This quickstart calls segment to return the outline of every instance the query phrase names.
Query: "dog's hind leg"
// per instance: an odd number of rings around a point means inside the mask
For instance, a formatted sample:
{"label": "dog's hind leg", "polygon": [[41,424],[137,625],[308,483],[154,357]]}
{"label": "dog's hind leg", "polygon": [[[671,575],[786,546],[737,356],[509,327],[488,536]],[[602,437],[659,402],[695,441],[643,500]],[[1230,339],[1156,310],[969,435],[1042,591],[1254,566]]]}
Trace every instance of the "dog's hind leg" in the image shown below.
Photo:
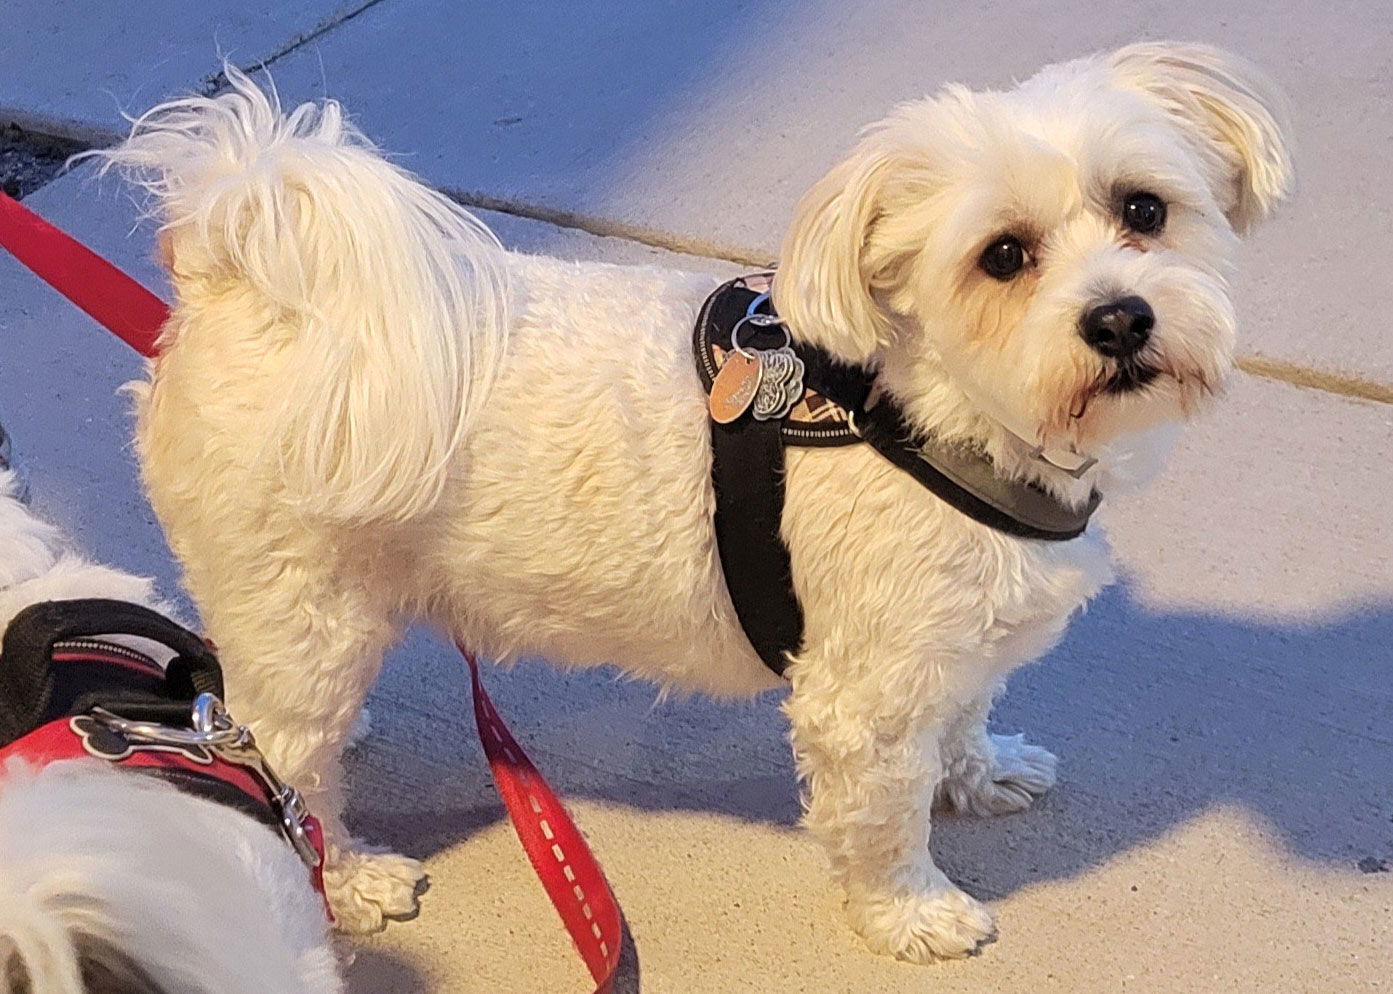
{"label": "dog's hind leg", "polygon": [[1023,735],[1009,736],[989,733],[986,726],[993,694],[980,698],[946,729],[941,745],[945,776],[938,786],[936,802],[959,812],[983,817],[1024,811],[1055,784],[1057,760],[1047,749],[1025,742]]}
{"label": "dog's hind leg", "polygon": [[140,118],[126,142],[99,154],[153,196],[177,299],[141,404],[141,455],[150,494],[212,635],[225,650],[233,713],[248,715],[274,763],[322,811],[330,830],[329,896],[343,928],[359,931],[412,909],[421,867],[398,857],[354,851],[341,826],[338,756],[395,630],[391,620],[415,579],[400,550],[420,547],[398,535],[431,519],[464,468],[455,460],[501,368],[512,321],[508,258],[491,232],[463,208],[385,159],[332,100],[284,111],[276,95],[227,65],[228,90],[214,97],[192,96],[165,103]]}
{"label": "dog's hind leg", "polygon": [[905,698],[891,698],[875,685],[846,680],[845,668],[807,654],[789,672],[794,689],[786,706],[799,773],[808,786],[805,825],[827,848],[835,876],[844,884],[850,921],[874,951],[917,963],[967,956],[994,933],[990,911],[957,887],[935,865],[929,850],[931,802],[943,769],[940,745],[946,721]]}
{"label": "dog's hind leg", "polygon": [[275,581],[260,586],[253,594],[240,584],[236,570],[224,573],[231,590],[213,582],[193,583],[224,664],[229,707],[240,719],[249,722],[267,759],[278,773],[303,793],[311,809],[325,824],[327,859],[324,876],[326,892],[339,928],[350,933],[379,930],[386,919],[413,914],[424,872],[419,861],[365,847],[351,838],[342,820],[344,797],[340,756],[355,727],[366,695],[377,675],[384,652],[399,634],[390,612],[370,590],[342,580],[343,573],[326,561],[288,560],[281,549]]}

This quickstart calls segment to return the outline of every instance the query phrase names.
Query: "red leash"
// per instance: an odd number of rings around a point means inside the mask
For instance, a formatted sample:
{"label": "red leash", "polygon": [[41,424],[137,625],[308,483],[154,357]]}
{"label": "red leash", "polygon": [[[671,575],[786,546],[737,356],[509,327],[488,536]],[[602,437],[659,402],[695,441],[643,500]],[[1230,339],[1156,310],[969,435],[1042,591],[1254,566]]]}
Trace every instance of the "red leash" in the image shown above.
{"label": "red leash", "polygon": [[479,734],[499,792],[529,860],[597,985],[596,994],[609,994],[618,965],[622,936],[622,913],[596,859],[565,808],[502,721],[482,685],[476,655],[459,646],[471,672],[475,716]]}
{"label": "red leash", "polygon": [[[598,862],[568,812],[508,730],[482,686],[476,656],[461,646],[460,650],[469,666],[479,735],[498,790],[529,860],[597,985],[595,994],[609,994],[616,974],[622,938],[622,914]],[[156,341],[170,313],[166,304],[124,272],[8,196],[0,192],[0,245],[54,288],[147,359],[156,356]]]}
{"label": "red leash", "polygon": [[155,355],[155,342],[170,312],[164,302],[109,262],[8,196],[0,192],[0,244],[31,270],[140,354],[149,357]]}

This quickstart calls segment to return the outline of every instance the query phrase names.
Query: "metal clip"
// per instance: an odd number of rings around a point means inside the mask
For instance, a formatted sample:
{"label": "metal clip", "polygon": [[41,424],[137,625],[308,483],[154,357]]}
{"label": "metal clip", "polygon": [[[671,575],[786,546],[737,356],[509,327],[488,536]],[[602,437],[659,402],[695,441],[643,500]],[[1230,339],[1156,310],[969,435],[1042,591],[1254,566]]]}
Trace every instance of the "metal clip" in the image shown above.
{"label": "metal clip", "polygon": [[757,313],[759,307],[770,298],[770,294],[767,290],[755,297],[748,306],[746,314],[742,320],[759,327],[766,327],[784,324],[783,319],[776,314],[767,314]]}
{"label": "metal clip", "polygon": [[234,740],[226,744],[212,746],[224,760],[249,768],[267,787],[272,805],[280,819],[282,832],[308,867],[317,868],[322,860],[307,835],[306,822],[311,814],[301,794],[277,775],[256,745],[254,737],[247,725],[236,725],[222,702],[213,695],[205,693],[198,696],[193,707],[193,723],[196,730],[205,731],[210,735],[221,735],[234,728],[238,734]]}
{"label": "metal clip", "polygon": [[134,744],[204,747],[226,761],[249,769],[265,786],[283,834],[310,869],[320,866],[321,859],[308,835],[307,824],[310,814],[301,794],[277,775],[262,755],[249,728],[235,723],[223,703],[213,694],[203,693],[196,698],[192,708],[191,729],[182,729],[156,723],[129,721],[101,708],[93,709],[92,716]]}
{"label": "metal clip", "polygon": [[196,699],[193,709],[193,727],[189,729],[177,728],[157,723],[128,720],[100,707],[93,708],[92,715],[109,729],[136,744],[162,745],[189,748],[201,747],[214,750],[237,745],[244,735],[251,735],[244,727],[233,727],[229,717],[224,725],[214,721],[215,709],[220,709],[223,716],[227,713],[217,698],[210,694],[202,694]]}

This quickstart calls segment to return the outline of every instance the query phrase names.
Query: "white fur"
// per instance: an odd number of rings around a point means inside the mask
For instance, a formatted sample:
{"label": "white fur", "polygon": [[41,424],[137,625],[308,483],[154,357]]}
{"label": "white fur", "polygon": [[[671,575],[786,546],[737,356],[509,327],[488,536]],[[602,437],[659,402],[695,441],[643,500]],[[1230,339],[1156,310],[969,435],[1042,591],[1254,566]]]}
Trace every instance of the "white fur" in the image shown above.
{"label": "white fur", "polygon": [[[106,967],[132,965],[160,991],[194,994],[265,994],[269,992],[336,994],[342,990],[322,903],[295,852],[276,833],[244,815],[94,759],[56,762],[38,770],[15,758],[0,770],[0,991],[8,991],[7,971],[22,971],[33,994],[83,994],[82,960],[96,958]],[[0,631],[24,607],[43,600],[93,597],[120,599],[163,610],[150,581],[95,564],[64,548],[61,536],[14,499],[14,474],[0,471]]]}
{"label": "white fur", "polygon": [[[716,282],[706,277],[499,253],[466,224],[411,241],[392,235],[435,196],[377,161],[352,131],[274,123],[275,106],[243,77],[228,95],[155,108],[109,156],[155,194],[179,299],[140,404],[139,446],[151,496],[229,668],[229,686],[278,765],[332,813],[340,806],[338,755],[383,655],[407,618],[423,618],[498,659],[534,652],[566,666],[612,663],[665,687],[735,696],[779,685],[746,644],[723,584],[712,531],[708,420],[688,345],[695,313]],[[1157,442],[1219,386],[1230,364],[1235,324],[1226,286],[1235,225],[1270,211],[1290,180],[1280,130],[1247,66],[1205,48],[1148,45],[1052,68],[1010,93],[971,93],[958,87],[897,109],[807,196],[792,224],[774,294],[795,335],[874,367],[922,429],[987,451],[1004,474],[1032,479],[1072,502],[1154,471]],[[825,843],[855,924],[873,948],[913,961],[967,954],[991,931],[990,914],[941,875],[929,855],[930,806],[938,799],[979,814],[1019,810],[1054,781],[1049,753],[984,731],[990,703],[1011,670],[1050,648],[1074,612],[1109,579],[1106,547],[1096,531],[1066,544],[1016,540],[965,519],[865,447],[790,450],[784,534],[807,621],[805,645],[788,670],[793,747],[808,790],[806,825]],[[456,424],[457,399],[442,397],[435,355],[369,350],[361,335],[419,339],[421,326],[502,357],[492,390],[469,395],[470,423],[439,476],[430,459],[410,458],[433,420],[413,407],[400,422],[354,417],[354,399],[390,383],[434,406],[439,424]],[[1111,367],[1078,338],[1083,309],[1121,293],[1146,295],[1159,316],[1147,357],[1165,372],[1143,393],[1099,394]],[[374,928],[411,898],[402,863],[341,852],[331,894],[347,928]],[[997,284],[975,268],[982,247],[1005,229],[1029,237],[1034,264],[1021,282]],[[1151,189],[1171,202],[1169,227],[1149,241],[1126,236],[1116,218],[1121,195]],[[1035,441],[1096,454],[1101,465],[1079,482],[1027,457]],[[360,458],[328,473],[308,456],[356,431]],[[442,307],[462,284],[493,303],[482,315]],[[323,349],[362,360],[329,366],[307,354]],[[342,120],[333,103],[290,118]],[[505,300],[498,281],[474,282],[497,266],[509,274]],[[376,485],[408,464],[423,474]],[[268,266],[303,275],[285,285]],[[366,481],[375,498],[355,514]]]}
{"label": "white fur", "polygon": [[[196,97],[164,105],[134,125],[146,139],[124,150],[123,163],[148,170],[166,223],[183,231],[178,259],[180,296],[215,294],[230,306],[255,305],[243,316],[261,322],[262,346],[278,354],[267,369],[266,395],[278,397],[266,437],[273,448],[255,455],[275,460],[288,498],[308,512],[355,520],[412,517],[431,508],[446,485],[456,451],[496,373],[507,342],[507,278],[496,237],[467,212],[384,160],[333,104],[301,106],[286,116],[228,64],[234,91],[216,100]],[[236,288],[207,286],[196,277],[230,268],[245,281]],[[294,335],[278,336],[282,311],[296,314]],[[389,278],[379,267],[393,259]]]}

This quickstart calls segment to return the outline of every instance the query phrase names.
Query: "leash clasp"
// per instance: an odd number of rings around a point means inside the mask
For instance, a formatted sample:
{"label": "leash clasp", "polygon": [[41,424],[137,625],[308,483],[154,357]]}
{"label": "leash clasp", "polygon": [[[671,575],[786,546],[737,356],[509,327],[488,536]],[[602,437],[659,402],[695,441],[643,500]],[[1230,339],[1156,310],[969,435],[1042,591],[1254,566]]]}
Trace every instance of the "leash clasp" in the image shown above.
{"label": "leash clasp", "polygon": [[222,701],[214,694],[201,692],[195,700],[191,712],[191,728],[185,729],[152,722],[130,721],[102,708],[94,708],[91,715],[107,727],[133,743],[182,747],[202,747],[226,761],[249,769],[266,788],[271,806],[279,820],[281,831],[305,864],[312,870],[320,866],[322,859],[309,834],[310,811],[300,792],[280,778],[266,761],[249,727],[235,723]]}

